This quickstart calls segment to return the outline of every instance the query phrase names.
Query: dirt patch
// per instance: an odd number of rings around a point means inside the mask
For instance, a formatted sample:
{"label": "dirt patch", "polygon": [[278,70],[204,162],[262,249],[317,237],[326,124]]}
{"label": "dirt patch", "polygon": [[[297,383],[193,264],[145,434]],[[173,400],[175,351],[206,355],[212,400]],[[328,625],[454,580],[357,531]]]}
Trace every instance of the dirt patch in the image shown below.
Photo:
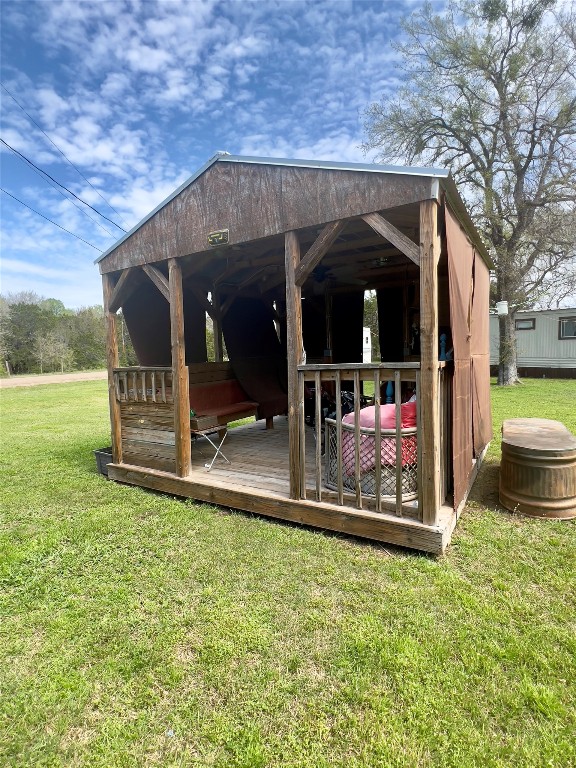
{"label": "dirt patch", "polygon": [[106,380],[107,376],[107,371],[85,371],[60,374],[27,375],[21,376],[15,376],[0,379],[0,389],[18,387],[26,387],[46,384],[67,383],[79,381]]}

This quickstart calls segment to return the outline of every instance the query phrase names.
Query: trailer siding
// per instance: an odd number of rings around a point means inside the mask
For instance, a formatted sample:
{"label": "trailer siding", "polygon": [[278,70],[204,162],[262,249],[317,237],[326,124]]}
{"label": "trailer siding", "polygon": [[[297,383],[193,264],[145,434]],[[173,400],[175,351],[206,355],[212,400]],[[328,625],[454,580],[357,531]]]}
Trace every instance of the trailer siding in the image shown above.
{"label": "trailer siding", "polygon": [[[542,371],[556,370],[561,369],[564,375],[570,375],[571,370],[576,377],[576,339],[559,339],[559,322],[561,318],[576,317],[576,308],[566,309],[517,312],[516,320],[535,319],[535,327],[531,330],[516,330],[518,365],[519,370],[528,369],[538,375],[543,375]],[[497,366],[499,351],[498,320],[497,315],[490,315],[490,366]]]}

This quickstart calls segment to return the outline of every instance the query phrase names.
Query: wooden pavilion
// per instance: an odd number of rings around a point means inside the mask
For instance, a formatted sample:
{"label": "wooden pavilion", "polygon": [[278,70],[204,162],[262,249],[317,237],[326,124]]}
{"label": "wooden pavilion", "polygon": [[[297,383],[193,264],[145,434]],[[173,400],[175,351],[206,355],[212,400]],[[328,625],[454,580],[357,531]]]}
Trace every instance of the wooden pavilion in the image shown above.
{"label": "wooden pavilion", "polygon": [[[107,469],[110,479],[288,520],[437,553],[444,552],[491,436],[489,385],[489,258],[447,170],[244,157],[219,153],[99,259],[108,327],[108,371],[113,460]],[[377,293],[381,362],[362,363],[363,292]],[[119,368],[115,314],[121,307],[140,365]],[[258,419],[231,430],[209,470],[215,452],[203,436],[224,436],[227,423],[248,414]],[[414,401],[415,422],[403,423],[407,399]],[[213,331],[214,349],[207,352],[207,323]],[[373,422],[367,427],[362,421],[369,401]],[[345,401],[352,412],[343,419]]]}

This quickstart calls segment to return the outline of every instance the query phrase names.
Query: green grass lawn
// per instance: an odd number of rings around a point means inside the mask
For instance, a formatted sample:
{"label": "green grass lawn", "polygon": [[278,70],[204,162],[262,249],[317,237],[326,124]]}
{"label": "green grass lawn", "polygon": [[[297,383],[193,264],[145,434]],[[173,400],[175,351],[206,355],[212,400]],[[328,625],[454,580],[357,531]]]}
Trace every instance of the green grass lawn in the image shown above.
{"label": "green grass lawn", "polygon": [[[576,766],[576,654],[575,597],[576,531],[574,523],[532,520],[499,510],[493,484],[500,452],[497,438],[446,556],[439,558],[323,533],[108,482],[96,474],[92,450],[109,444],[105,381],[2,391],[2,526],[0,544],[0,766],[126,766],[362,767]],[[544,380],[505,390],[493,388],[495,434],[507,416],[531,415],[561,419],[576,433],[576,382]]]}

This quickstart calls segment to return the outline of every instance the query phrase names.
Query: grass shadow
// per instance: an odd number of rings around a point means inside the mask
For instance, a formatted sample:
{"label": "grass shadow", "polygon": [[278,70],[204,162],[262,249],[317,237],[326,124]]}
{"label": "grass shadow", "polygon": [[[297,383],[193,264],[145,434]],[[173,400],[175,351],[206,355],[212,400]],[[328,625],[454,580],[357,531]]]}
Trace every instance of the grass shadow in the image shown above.
{"label": "grass shadow", "polygon": [[499,502],[499,478],[500,466],[499,462],[493,461],[485,461],[480,468],[476,479],[468,496],[468,500],[490,508],[503,510]]}

